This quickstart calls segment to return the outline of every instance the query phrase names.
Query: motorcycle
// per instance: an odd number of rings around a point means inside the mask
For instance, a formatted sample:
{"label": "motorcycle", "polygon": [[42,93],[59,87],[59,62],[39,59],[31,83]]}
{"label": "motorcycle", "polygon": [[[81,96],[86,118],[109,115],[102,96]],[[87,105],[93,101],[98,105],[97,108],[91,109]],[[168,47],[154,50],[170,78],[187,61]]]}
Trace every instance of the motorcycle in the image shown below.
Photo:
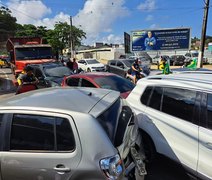
{"label": "motorcycle", "polygon": [[[136,74],[136,82],[140,79],[145,78],[143,77],[147,77],[147,74],[143,72],[145,71],[142,69],[143,70],[139,69]],[[133,80],[134,78],[131,73],[131,69],[129,69],[126,74],[125,77],[125,78],[129,80],[133,83]]]}

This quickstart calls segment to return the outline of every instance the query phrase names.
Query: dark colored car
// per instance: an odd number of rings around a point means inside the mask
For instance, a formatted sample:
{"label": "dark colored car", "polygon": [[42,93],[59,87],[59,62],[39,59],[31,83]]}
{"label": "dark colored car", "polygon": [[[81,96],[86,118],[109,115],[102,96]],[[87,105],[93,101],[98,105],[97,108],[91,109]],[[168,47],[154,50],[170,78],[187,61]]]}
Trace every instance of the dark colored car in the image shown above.
{"label": "dark colored car", "polygon": [[33,69],[34,74],[39,80],[38,88],[52,87],[57,86],[61,86],[61,84],[63,80],[64,77],[73,74],[73,72],[68,68],[64,66],[60,63],[47,63],[43,64],[34,64],[30,65]]}
{"label": "dark colored car", "polygon": [[176,66],[174,65],[180,65],[180,66],[184,65],[184,64],[186,61],[186,57],[183,55],[174,55],[170,57],[170,65]]}
{"label": "dark colored car", "polygon": [[62,86],[89,87],[100,88],[109,89],[113,90],[118,91],[121,93],[121,97],[126,98],[132,90],[133,89],[135,85],[126,79],[115,74],[110,73],[98,72],[94,72],[92,73],[88,73],[76,74],[65,77],[62,83]]}
{"label": "dark colored car", "polygon": [[[128,71],[131,67],[135,60],[136,59],[119,59],[117,60],[112,60],[108,61],[107,67],[107,71],[121,76],[125,78]],[[142,62],[143,58],[142,60],[141,58],[141,63],[142,63],[141,66],[143,70],[143,74],[144,73],[148,75],[150,72],[150,68],[146,63],[145,65],[145,61]]]}

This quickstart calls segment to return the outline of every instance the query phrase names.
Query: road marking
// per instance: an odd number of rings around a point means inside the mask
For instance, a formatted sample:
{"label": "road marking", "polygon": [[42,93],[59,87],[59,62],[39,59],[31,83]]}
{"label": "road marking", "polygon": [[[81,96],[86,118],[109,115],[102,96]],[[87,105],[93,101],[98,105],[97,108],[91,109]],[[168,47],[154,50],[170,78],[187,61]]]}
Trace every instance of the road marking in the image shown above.
{"label": "road marking", "polygon": [[6,78],[4,79],[8,80],[6,82],[6,90],[10,90],[11,87],[10,86],[9,80],[10,80],[8,76],[5,71],[1,70],[0,70],[4,75]]}

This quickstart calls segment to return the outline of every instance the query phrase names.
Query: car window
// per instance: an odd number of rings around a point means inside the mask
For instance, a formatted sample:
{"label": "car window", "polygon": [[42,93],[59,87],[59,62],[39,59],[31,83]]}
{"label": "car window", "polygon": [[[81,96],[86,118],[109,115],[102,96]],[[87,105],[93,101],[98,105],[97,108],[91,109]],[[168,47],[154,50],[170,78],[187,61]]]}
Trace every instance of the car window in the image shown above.
{"label": "car window", "polygon": [[153,87],[147,87],[143,93],[141,97],[141,103],[145,105],[147,105],[149,99],[152,91]]}
{"label": "car window", "polygon": [[176,88],[164,88],[163,98],[162,107],[162,112],[169,114],[182,119],[192,122],[194,110],[194,106],[196,97],[196,92],[191,90],[180,89]]}
{"label": "car window", "polygon": [[57,118],[56,121],[56,132],[57,146],[57,150],[60,151],[67,151],[74,150],[75,148],[75,141],[72,129],[68,120],[69,119],[61,118]]}
{"label": "car window", "polygon": [[212,129],[212,94],[208,94],[207,101],[207,116],[208,128]]}
{"label": "car window", "polygon": [[83,60],[79,60],[78,63],[80,63],[84,64],[86,62]]}
{"label": "car window", "polygon": [[75,149],[75,142],[73,133],[68,119],[56,117],[43,116],[39,115],[31,115],[15,114],[13,118],[11,131],[10,150],[28,150],[51,151],[70,151]]}
{"label": "car window", "polygon": [[120,93],[129,92],[127,91],[132,91],[134,87],[135,87],[133,83],[132,83],[128,80],[125,78],[123,78],[119,76],[113,75],[115,76],[111,76],[99,77],[95,78],[94,80],[101,88],[115,90],[115,91],[119,91]]}
{"label": "car window", "polygon": [[82,78],[81,87],[95,87],[94,84],[93,84],[87,80],[83,79]]}
{"label": "car window", "polygon": [[99,64],[101,62],[99,62],[95,59],[91,59],[93,60],[87,60],[87,63],[90,64]]}
{"label": "car window", "polygon": [[161,99],[163,91],[163,88],[159,87],[155,87],[152,93],[149,103],[149,107],[153,108],[154,109],[160,110]]}
{"label": "car window", "polygon": [[120,104],[120,100],[119,98],[116,102],[100,115],[97,118],[98,121],[101,125],[105,131],[112,142],[113,142],[114,137],[117,125],[118,118],[119,114]]}
{"label": "car window", "polygon": [[124,68],[124,64],[122,62],[118,61],[117,64],[118,67],[123,68]]}
{"label": "car window", "polygon": [[10,150],[49,150],[51,151],[55,149],[54,144],[54,119],[56,118],[43,116],[25,115],[21,115],[15,114],[13,118],[11,132]]}
{"label": "car window", "polygon": [[68,78],[66,81],[67,85],[70,86],[79,86],[79,80],[81,79],[77,78]]}
{"label": "car window", "polygon": [[37,77],[43,77],[43,75],[40,69],[36,68],[35,69],[35,74],[33,74]]}
{"label": "car window", "polygon": [[115,66],[116,65],[116,61],[112,61],[111,60],[110,65]]}

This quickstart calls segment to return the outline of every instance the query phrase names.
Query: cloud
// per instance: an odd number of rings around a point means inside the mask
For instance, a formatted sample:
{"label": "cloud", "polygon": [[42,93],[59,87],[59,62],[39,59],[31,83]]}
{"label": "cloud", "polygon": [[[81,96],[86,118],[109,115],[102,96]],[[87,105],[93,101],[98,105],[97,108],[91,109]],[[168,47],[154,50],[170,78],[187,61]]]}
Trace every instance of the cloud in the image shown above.
{"label": "cloud", "polygon": [[156,4],[155,0],[145,0],[144,2],[140,4],[137,8],[142,11],[151,11],[155,9],[156,9]]}
{"label": "cloud", "polygon": [[152,24],[151,26],[150,24],[150,28],[153,29],[160,28],[160,26],[156,24]]}
{"label": "cloud", "polygon": [[[130,12],[125,5],[125,0],[87,0],[84,5],[73,18],[73,25],[82,29],[86,34],[87,39],[83,42],[86,44],[90,44],[99,40],[102,39],[102,34],[110,34],[102,40],[107,40],[111,43],[121,41],[120,36],[119,38],[112,34],[113,30],[112,29],[114,23],[120,18],[128,16]],[[17,18],[17,22],[21,24],[33,24],[37,26],[45,26],[48,28],[52,29],[55,23],[60,21],[61,22],[65,22],[70,23],[70,15],[63,12],[60,12],[54,16],[52,16],[52,12],[50,8],[45,5],[42,0],[10,0],[7,4],[12,11],[13,15]],[[46,15],[51,14],[51,18]],[[113,36],[114,40],[111,38]]]}
{"label": "cloud", "polygon": [[70,16],[67,14],[62,13],[64,12],[60,12],[60,13],[55,16],[56,17],[50,18],[46,18],[39,20],[34,23],[34,25],[39,26],[45,26],[51,29],[53,29],[55,24],[55,23],[60,22],[65,22],[69,23],[70,21]]}
{"label": "cloud", "polygon": [[148,15],[145,19],[145,21],[152,21],[153,19],[153,15]]}
{"label": "cloud", "polygon": [[103,43],[116,44],[123,44],[123,41],[124,37],[122,36],[117,36],[113,34],[109,34],[108,36],[102,38],[101,40]]}
{"label": "cloud", "polygon": [[125,16],[129,15],[129,13],[128,9],[124,6],[125,0],[115,0],[117,1],[111,0],[87,0],[84,5],[83,9],[79,11],[77,15],[73,17],[73,24],[77,26],[81,26],[83,30],[87,33],[87,37],[88,37],[94,40],[98,38],[99,34],[103,32],[112,32],[111,28],[114,22],[119,18],[125,17]]}
{"label": "cloud", "polygon": [[46,6],[41,0],[10,0],[7,4],[9,8],[12,12],[13,13],[11,14],[17,18],[17,22],[21,24],[33,24],[38,20],[39,20],[47,15],[51,13],[51,9]]}

